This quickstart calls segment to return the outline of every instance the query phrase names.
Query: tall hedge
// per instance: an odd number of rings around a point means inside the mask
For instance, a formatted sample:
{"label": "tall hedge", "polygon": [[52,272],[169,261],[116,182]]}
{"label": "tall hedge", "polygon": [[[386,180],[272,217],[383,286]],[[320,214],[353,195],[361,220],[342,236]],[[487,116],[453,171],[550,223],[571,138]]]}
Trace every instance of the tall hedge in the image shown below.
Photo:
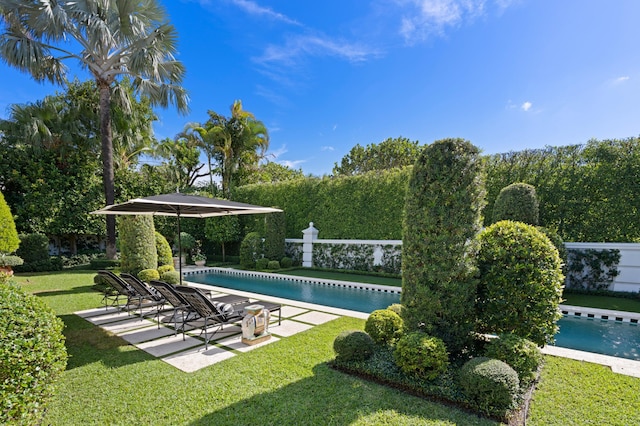
{"label": "tall hedge", "polygon": [[[404,197],[411,167],[401,169],[369,172],[361,175],[347,177],[323,178],[310,177],[303,179],[274,183],[248,185],[234,189],[234,200],[266,206],[278,206],[285,211],[286,231],[286,238],[302,238],[302,230],[307,229],[311,221],[321,232],[322,238],[379,239],[402,239],[401,213],[404,205]],[[242,218],[248,230],[263,232],[264,221],[258,214],[253,217],[247,216]]]}
{"label": "tall hedge", "polygon": [[4,196],[0,191],[0,254],[7,254],[12,253],[18,249],[20,242],[16,228],[11,211],[5,200]]}
{"label": "tall hedge", "polygon": [[284,256],[286,227],[284,212],[276,212],[265,215],[265,233],[264,252],[267,259],[280,261]]}
{"label": "tall hedge", "polygon": [[5,280],[0,280],[0,356],[0,424],[40,424],[48,402],[54,391],[54,384],[66,367],[67,355],[62,332],[63,324],[47,304],[38,298],[25,292],[16,285]]}
{"label": "tall hedge", "polygon": [[155,231],[154,233],[155,237],[155,241],[157,256],[157,262],[158,266],[169,265],[173,266],[173,260],[172,251],[170,246],[166,238],[159,232]]}
{"label": "tall hedge", "polygon": [[503,220],[508,220],[517,221],[536,226],[539,224],[539,202],[536,193],[535,187],[526,183],[514,183],[507,186],[501,190],[495,202],[493,212],[493,223]]}
{"label": "tall hedge", "polygon": [[419,330],[442,339],[450,352],[458,352],[465,346],[474,324],[469,314],[474,304],[476,282],[473,277],[476,270],[474,262],[477,244],[473,241],[481,226],[481,210],[484,204],[484,185],[482,177],[482,162],[479,156],[479,150],[468,141],[460,139],[446,139],[435,142],[424,149],[414,167],[407,192],[403,218],[402,291],[402,314],[407,330]]}
{"label": "tall hedge", "polygon": [[136,216],[124,216],[119,218],[118,229],[120,244],[121,266],[121,271],[127,273],[137,276],[140,271],[146,269],[156,269],[158,265],[155,230],[152,216],[146,215],[140,215]]}
{"label": "tall hedge", "polygon": [[478,331],[485,333],[511,333],[530,340],[541,346],[551,341],[557,330],[556,322],[560,316],[558,308],[561,300],[564,277],[561,270],[561,262],[557,250],[548,237],[534,227],[520,222],[501,221],[485,229],[478,237],[480,248],[478,255],[478,264],[480,275],[476,310],[478,321]]}
{"label": "tall hedge", "polygon": [[33,234],[23,234],[19,235],[20,242],[20,246],[16,252],[16,254],[23,259],[25,264],[40,262],[48,262],[50,257],[49,252],[49,241],[46,235],[35,233]]}

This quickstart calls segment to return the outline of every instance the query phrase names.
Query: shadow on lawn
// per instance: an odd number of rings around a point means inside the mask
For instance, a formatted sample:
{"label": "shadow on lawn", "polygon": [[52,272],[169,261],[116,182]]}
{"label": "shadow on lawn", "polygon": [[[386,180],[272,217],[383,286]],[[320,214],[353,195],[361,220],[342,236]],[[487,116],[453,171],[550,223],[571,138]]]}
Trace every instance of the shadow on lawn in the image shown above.
{"label": "shadow on lawn", "polygon": [[319,364],[313,368],[314,375],[269,392],[258,393],[254,396],[208,414],[190,424],[195,425],[226,424],[248,424],[252,423],[285,425],[348,424],[358,421],[362,423],[392,424],[399,421],[398,415],[404,416],[403,420],[414,418],[417,422],[426,420],[452,424],[479,425],[499,425],[499,423],[485,419],[435,403],[341,373],[332,369],[325,364]]}
{"label": "shadow on lawn", "polygon": [[84,285],[70,288],[65,290],[45,290],[34,292],[33,294],[40,297],[51,297],[65,295],[73,295],[91,293],[95,293],[97,296],[102,294],[93,289],[91,285]]}
{"label": "shadow on lawn", "polygon": [[69,370],[93,363],[100,362],[109,367],[115,368],[149,360],[154,358],[143,351],[135,350],[123,339],[114,335],[74,314],[59,316],[65,325],[64,334],[66,339],[65,343],[69,357],[66,370]]}

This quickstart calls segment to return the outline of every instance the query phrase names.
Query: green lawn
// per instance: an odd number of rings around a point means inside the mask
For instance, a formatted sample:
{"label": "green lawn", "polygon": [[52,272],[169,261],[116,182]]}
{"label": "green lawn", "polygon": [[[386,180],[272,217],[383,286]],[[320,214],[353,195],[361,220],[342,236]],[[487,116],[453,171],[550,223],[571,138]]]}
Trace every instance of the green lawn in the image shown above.
{"label": "green lawn", "polygon": [[[28,290],[44,298],[65,322],[69,363],[57,387],[56,395],[49,406],[44,424],[60,425],[111,424],[199,425],[258,424],[292,425],[490,425],[495,423],[450,407],[405,394],[399,391],[349,376],[328,368],[325,362],[333,358],[332,343],[336,335],[343,330],[363,327],[363,321],[344,317],[193,373],[185,373],[129,345],[118,337],[108,335],[99,328],[74,315],[74,311],[98,306],[102,295],[91,291],[93,272],[75,271],[48,275],[34,274],[18,276],[17,280]],[[539,388],[534,397],[530,425],[568,424],[592,424],[623,425],[640,423],[640,380],[618,375],[603,367],[559,358],[548,358]]]}
{"label": "green lawn", "polygon": [[586,307],[625,311],[630,312],[636,312],[640,313],[640,300],[607,296],[601,296],[581,294],[572,294],[570,293],[562,295],[564,300],[563,304]]}

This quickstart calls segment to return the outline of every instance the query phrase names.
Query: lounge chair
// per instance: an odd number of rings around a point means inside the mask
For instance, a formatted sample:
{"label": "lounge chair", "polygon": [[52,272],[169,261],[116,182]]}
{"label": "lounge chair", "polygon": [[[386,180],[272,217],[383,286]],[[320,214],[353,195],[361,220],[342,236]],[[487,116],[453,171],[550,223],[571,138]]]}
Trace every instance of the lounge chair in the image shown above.
{"label": "lounge chair", "polygon": [[109,298],[113,298],[112,306],[123,307],[119,302],[120,297],[126,297],[126,302],[123,308],[129,312],[129,307],[135,295],[135,290],[129,285],[111,272],[106,270],[100,270],[96,273],[103,277],[109,286],[116,292],[115,296],[110,294],[105,291],[102,301],[105,306],[105,310],[108,306],[108,302]]}
{"label": "lounge chair", "polygon": [[[231,305],[227,304],[221,309],[213,302],[198,288],[182,286],[176,286],[176,290],[178,294],[182,295],[187,302],[198,314],[204,321],[204,325],[200,327],[204,333],[205,343],[205,350],[208,349],[208,343],[218,331],[222,330],[224,325],[234,323],[242,320],[243,316],[234,309]],[[185,339],[185,325],[191,320],[185,319],[182,326],[183,340]],[[217,327],[209,336],[208,328],[213,327]]]}
{"label": "lounge chair", "polygon": [[165,298],[158,292],[154,288],[150,287],[134,275],[126,273],[121,273],[119,277],[130,286],[135,292],[133,298],[135,299],[140,310],[141,317],[145,316],[142,312],[142,308],[155,307],[155,316],[158,322],[159,327],[159,316],[163,309],[166,303]]}
{"label": "lounge chair", "polygon": [[[180,320],[184,323],[185,316],[190,321],[199,318],[198,314],[184,298],[183,296],[176,291],[174,286],[165,282],[153,280],[148,284],[164,297],[165,301],[169,303],[173,308],[174,312],[172,318],[174,325],[175,334],[176,336],[179,329],[178,324],[178,313],[182,313],[182,319]],[[158,321],[158,326],[159,328],[160,321]]]}

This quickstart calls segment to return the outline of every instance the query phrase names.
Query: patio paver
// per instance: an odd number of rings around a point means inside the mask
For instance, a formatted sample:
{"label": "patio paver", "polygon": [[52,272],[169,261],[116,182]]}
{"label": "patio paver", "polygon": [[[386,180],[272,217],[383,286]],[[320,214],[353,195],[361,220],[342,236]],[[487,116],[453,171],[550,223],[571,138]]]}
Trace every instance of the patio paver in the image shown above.
{"label": "patio paver", "polygon": [[162,358],[162,360],[185,372],[192,372],[230,358],[236,355],[234,352],[210,345],[208,350],[204,350],[204,343],[200,346],[177,354]]}

